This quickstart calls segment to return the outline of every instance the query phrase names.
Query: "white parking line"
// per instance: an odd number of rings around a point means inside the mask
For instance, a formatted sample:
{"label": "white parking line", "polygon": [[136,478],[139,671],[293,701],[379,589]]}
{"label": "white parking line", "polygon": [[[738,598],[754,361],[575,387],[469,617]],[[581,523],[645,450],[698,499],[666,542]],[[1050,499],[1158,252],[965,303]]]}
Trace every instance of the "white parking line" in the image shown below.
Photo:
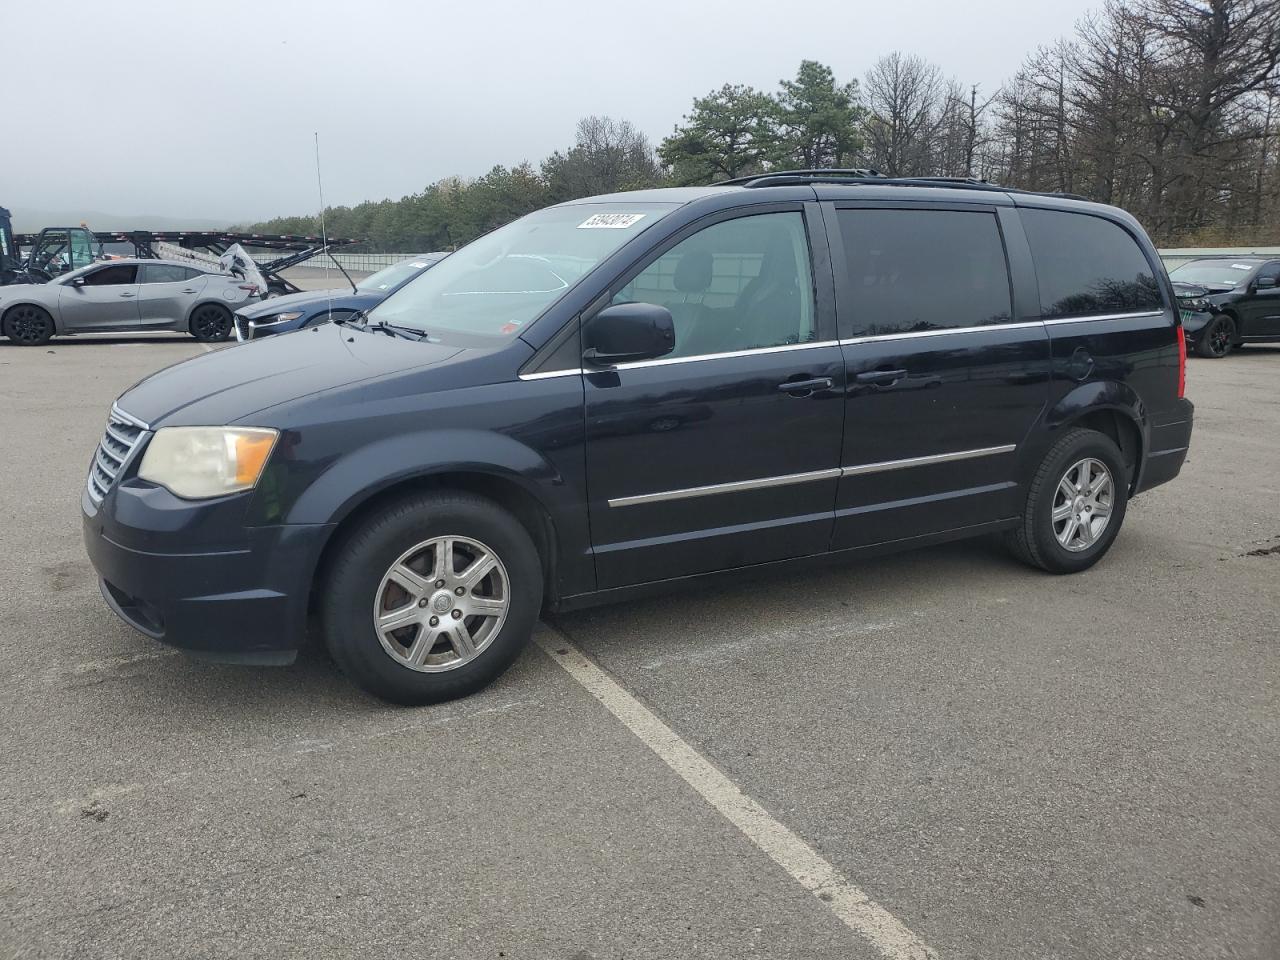
{"label": "white parking line", "polygon": [[878,904],[788,828],[774,819],[757,803],[586,656],[562,634],[549,628],[534,635],[538,645],[687,783],[802,886],[829,907],[839,919],[891,960],[936,960],[937,954],[895,917]]}

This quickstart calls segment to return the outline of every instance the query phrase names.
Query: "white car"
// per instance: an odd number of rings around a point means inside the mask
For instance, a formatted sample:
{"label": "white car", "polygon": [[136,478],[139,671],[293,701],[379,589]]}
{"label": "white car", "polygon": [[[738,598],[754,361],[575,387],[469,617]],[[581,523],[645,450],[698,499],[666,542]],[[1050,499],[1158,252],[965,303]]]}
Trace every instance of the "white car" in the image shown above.
{"label": "white car", "polygon": [[18,284],[0,288],[0,332],[18,345],[37,346],[46,343],[52,336],[88,332],[128,333],[169,330],[187,332],[201,341],[225,341],[233,332],[233,311],[259,301],[263,292],[259,283],[234,274],[209,270],[191,262],[151,259],[122,259],[96,263],[60,276],[45,284]]}

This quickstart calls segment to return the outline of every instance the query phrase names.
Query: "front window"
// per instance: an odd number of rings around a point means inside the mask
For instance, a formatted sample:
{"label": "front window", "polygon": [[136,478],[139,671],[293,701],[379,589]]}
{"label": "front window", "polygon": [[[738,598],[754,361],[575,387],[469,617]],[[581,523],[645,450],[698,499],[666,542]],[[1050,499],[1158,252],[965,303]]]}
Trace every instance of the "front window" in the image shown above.
{"label": "front window", "polygon": [[741,217],[712,225],[685,239],[651,263],[614,296],[612,303],[645,302],[665,306],[672,315],[677,344],[668,357],[692,357],[796,344],[816,340],[812,280],[804,222],[800,212],[781,212]]}
{"label": "front window", "polygon": [[1235,287],[1246,280],[1253,269],[1257,266],[1256,262],[1247,262],[1225,259],[1206,259],[1190,261],[1179,266],[1170,272],[1170,279],[1179,282],[1211,286]]}
{"label": "front window", "polygon": [[397,291],[369,313],[370,322],[384,321],[433,333],[455,333],[493,337],[511,337],[521,331],[600,262],[678,205],[667,203],[639,202],[635,203],[583,204],[549,208],[530,214],[467,245]]}

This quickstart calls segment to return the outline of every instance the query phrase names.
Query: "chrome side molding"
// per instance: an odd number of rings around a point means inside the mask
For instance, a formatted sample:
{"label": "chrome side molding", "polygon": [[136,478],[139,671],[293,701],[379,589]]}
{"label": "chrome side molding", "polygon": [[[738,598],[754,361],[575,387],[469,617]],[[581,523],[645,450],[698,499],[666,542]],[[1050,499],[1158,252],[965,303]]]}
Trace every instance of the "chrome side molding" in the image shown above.
{"label": "chrome side molding", "polygon": [[615,498],[607,501],[610,507],[622,507],[775,487],[889,471],[1010,453],[1016,450],[1016,443],[998,446],[938,454],[892,461],[887,461],[717,484]]}

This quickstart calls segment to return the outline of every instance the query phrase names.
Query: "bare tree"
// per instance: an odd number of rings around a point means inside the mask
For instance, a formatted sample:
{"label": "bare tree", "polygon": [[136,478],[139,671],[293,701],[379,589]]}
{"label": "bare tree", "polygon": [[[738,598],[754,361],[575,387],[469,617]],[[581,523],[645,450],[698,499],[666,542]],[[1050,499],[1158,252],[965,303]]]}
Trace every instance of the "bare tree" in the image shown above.
{"label": "bare tree", "polygon": [[920,57],[894,52],[878,60],[868,72],[865,82],[865,99],[868,115],[864,123],[865,152],[871,165],[889,176],[927,175],[933,171],[934,138],[942,121],[945,87],[940,70]]}

